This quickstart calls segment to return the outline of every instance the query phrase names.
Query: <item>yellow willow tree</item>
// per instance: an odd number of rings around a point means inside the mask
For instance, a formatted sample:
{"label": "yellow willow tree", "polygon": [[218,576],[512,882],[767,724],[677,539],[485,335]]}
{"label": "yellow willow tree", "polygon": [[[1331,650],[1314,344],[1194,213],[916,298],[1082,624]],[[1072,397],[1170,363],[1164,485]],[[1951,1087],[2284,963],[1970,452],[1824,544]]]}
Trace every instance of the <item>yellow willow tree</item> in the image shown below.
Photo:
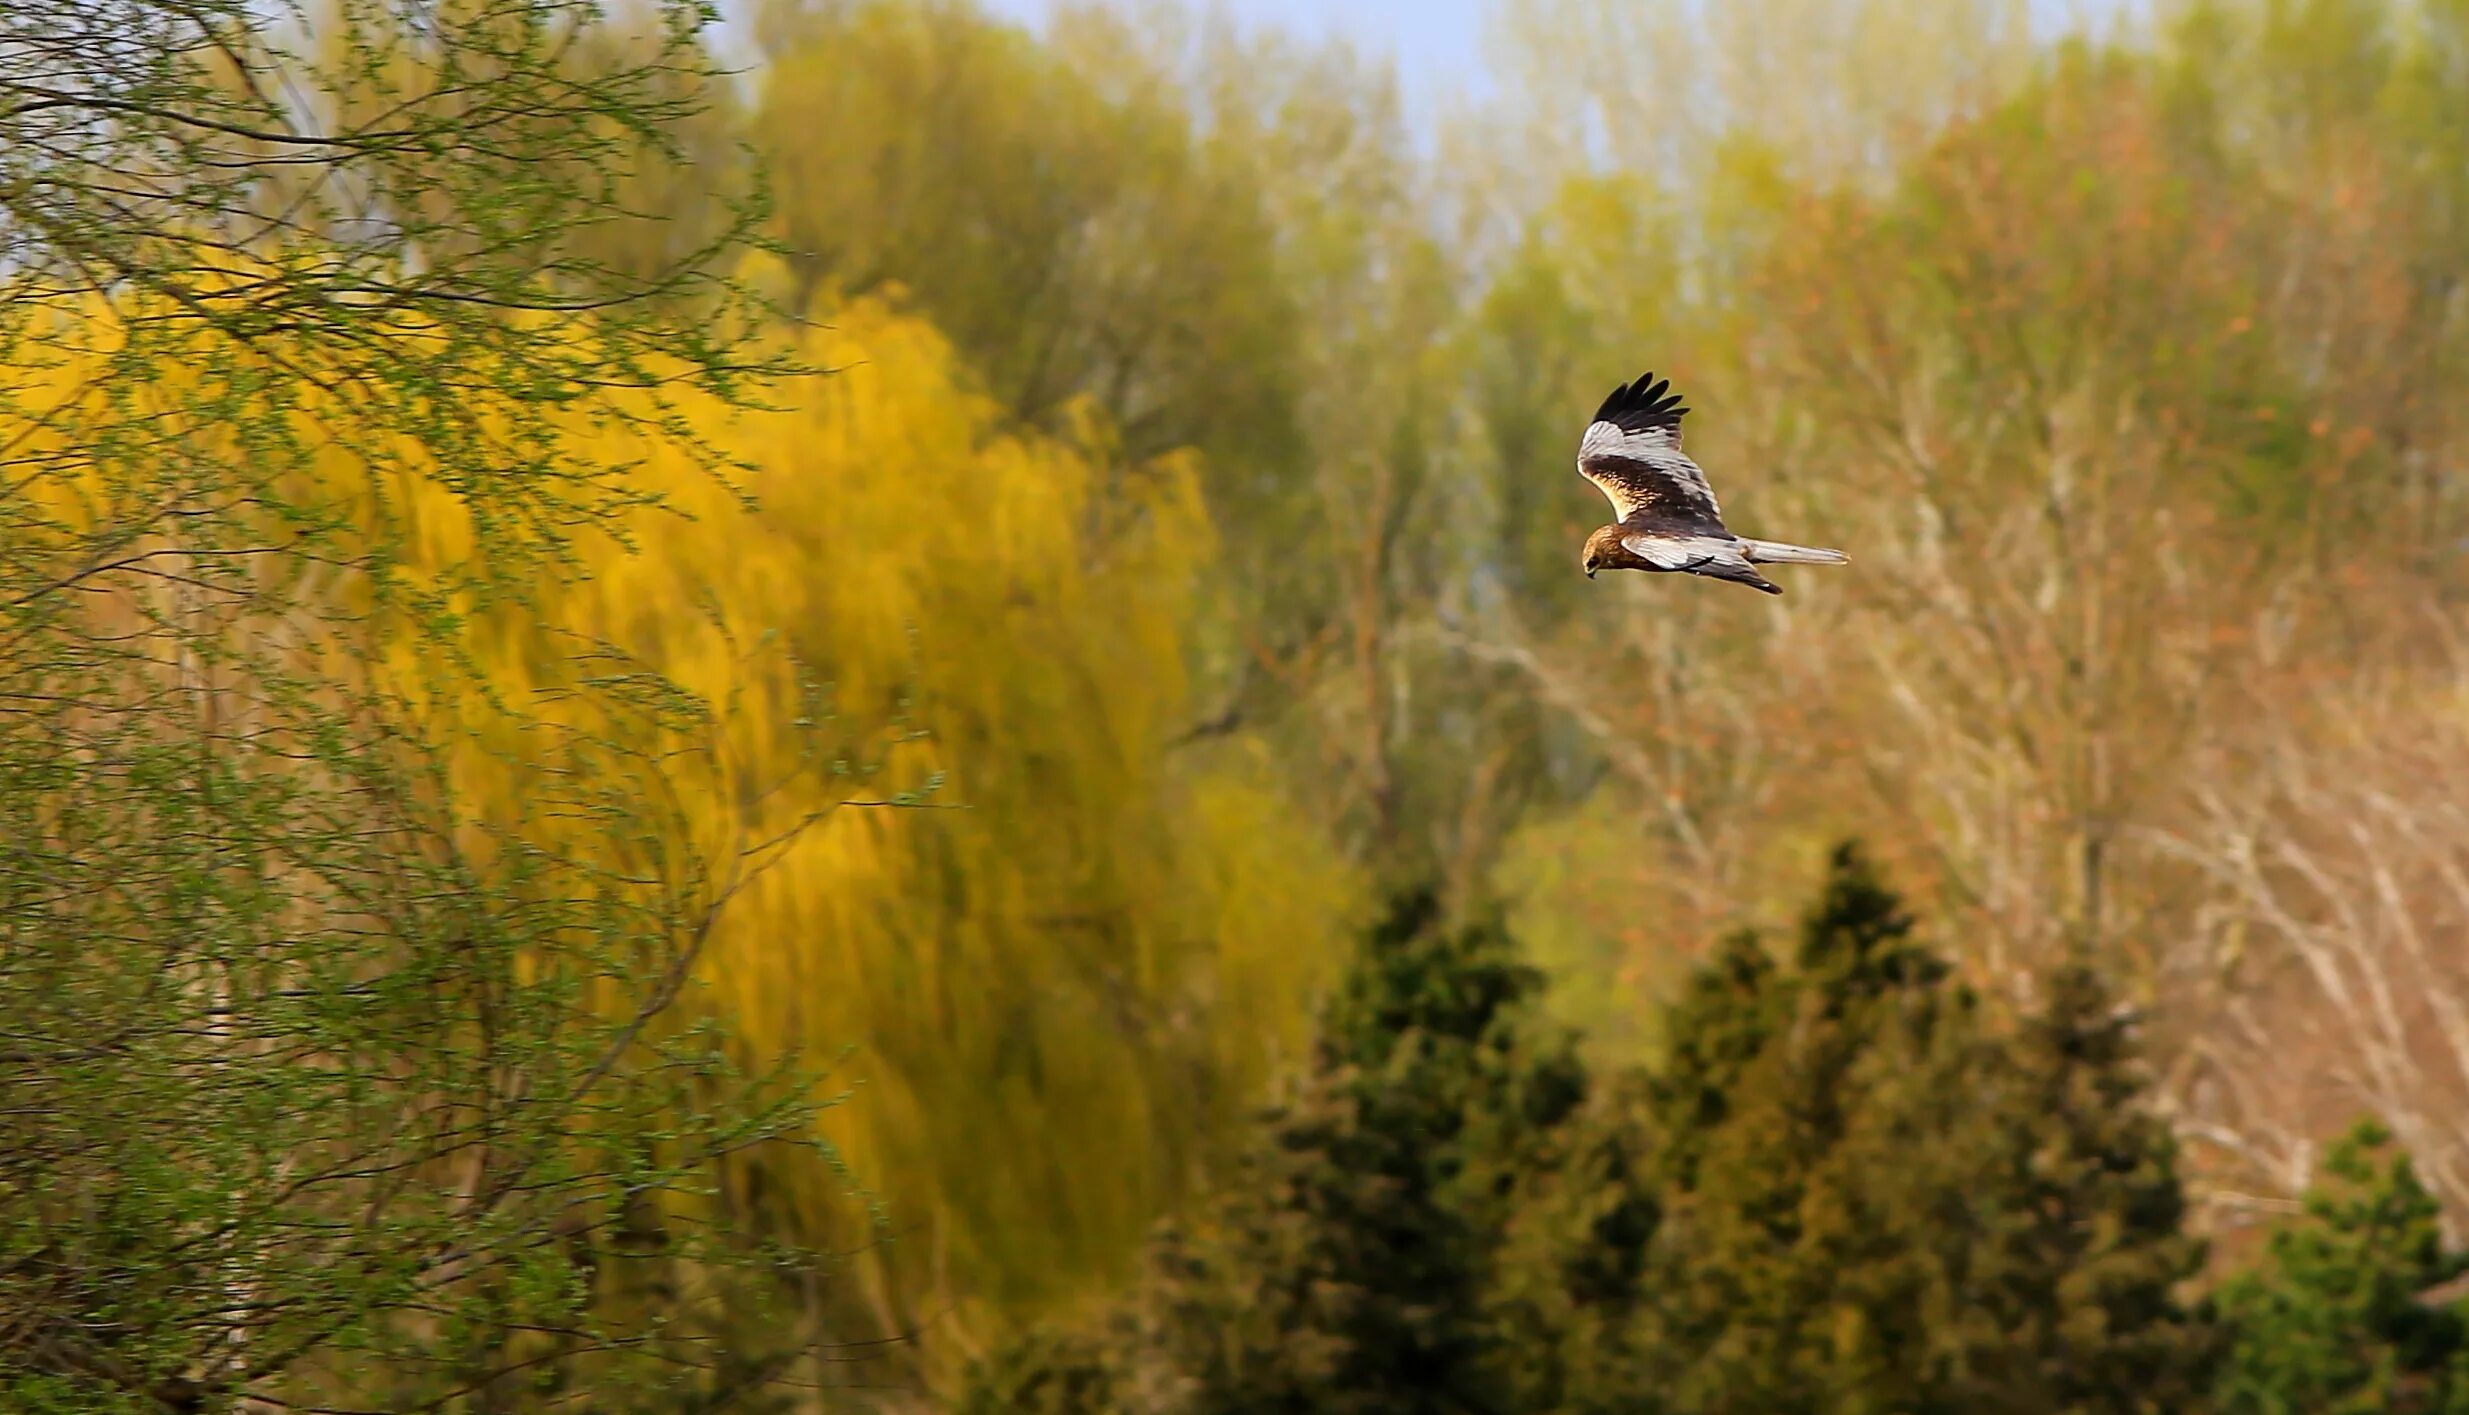
{"label": "yellow willow tree", "polygon": [[[879,1238],[849,1179],[881,1198],[889,1235],[862,1263],[872,1310],[816,1299],[804,1318],[838,1339],[925,1328],[931,1364],[991,1319],[1041,1309],[1117,1274],[1139,1238],[1299,1042],[1311,991],[1340,954],[1357,888],[1315,829],[1288,810],[1259,751],[1237,739],[1202,760],[1173,750],[1192,713],[1184,670],[1214,543],[1189,456],[1125,462],[1092,418],[1067,438],[1026,431],[966,381],[947,342],[926,322],[863,299],[823,314],[800,354],[838,372],[800,385],[788,411],[735,417],[719,402],[686,416],[748,470],[727,487],[625,436],[605,444],[612,459],[643,457],[665,503],[588,556],[595,573],[522,620],[490,624],[480,636],[499,693],[539,701],[582,671],[649,673],[712,706],[715,747],[674,823],[690,836],[783,841],[742,883],[703,960],[704,998],[755,1061],[826,1061],[852,1092],[827,1129],[848,1173],[819,1156],[771,1149],[742,1164],[722,1203],[777,1236],[840,1249]],[[467,756],[470,798],[512,803],[540,768],[498,749]],[[847,752],[816,755],[810,723],[848,723]],[[900,742],[865,765],[866,724],[900,723]],[[545,648],[570,632],[597,658]],[[468,725],[498,710],[466,704],[452,714]],[[844,798],[917,810],[831,809]]]}

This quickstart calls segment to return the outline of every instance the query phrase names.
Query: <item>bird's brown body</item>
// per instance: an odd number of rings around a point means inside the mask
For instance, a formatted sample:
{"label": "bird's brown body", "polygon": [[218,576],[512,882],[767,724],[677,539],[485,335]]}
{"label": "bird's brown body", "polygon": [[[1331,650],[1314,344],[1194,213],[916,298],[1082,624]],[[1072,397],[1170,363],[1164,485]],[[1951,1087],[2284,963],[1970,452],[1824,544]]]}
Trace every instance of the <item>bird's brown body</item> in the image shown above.
{"label": "bird's brown body", "polygon": [[[1783,588],[1751,568],[1737,536],[1714,536],[1673,527],[1659,532],[1624,520],[1617,525],[1603,526],[1586,538],[1586,578],[1592,580],[1597,570],[1641,570],[1651,575],[1710,575],[1719,580],[1729,580],[1774,594],[1783,594]],[[1649,539],[1664,556],[1653,560],[1629,548],[1632,540]]]}

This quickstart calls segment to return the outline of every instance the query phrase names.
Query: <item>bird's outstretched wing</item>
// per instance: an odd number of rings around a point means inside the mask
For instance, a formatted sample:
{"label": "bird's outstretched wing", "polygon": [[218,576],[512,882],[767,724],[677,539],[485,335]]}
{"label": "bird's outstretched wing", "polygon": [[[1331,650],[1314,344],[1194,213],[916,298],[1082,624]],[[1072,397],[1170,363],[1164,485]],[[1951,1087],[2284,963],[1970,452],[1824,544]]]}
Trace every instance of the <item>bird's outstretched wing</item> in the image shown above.
{"label": "bird's outstretched wing", "polygon": [[1668,384],[1647,373],[1632,383],[1620,385],[1608,396],[1582,438],[1577,469],[1606,495],[1620,521],[1642,516],[1655,521],[1722,529],[1720,507],[1701,469],[1681,451],[1679,423],[1688,410]]}

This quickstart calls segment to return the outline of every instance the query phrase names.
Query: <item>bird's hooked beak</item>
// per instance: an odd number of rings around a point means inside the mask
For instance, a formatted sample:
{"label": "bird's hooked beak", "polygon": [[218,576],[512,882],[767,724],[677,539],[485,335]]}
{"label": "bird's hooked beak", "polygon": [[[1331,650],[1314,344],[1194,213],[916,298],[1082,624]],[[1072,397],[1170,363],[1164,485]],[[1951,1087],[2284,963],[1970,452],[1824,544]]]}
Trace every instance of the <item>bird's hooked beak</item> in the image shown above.
{"label": "bird's hooked beak", "polygon": [[1582,562],[1583,571],[1590,581],[1596,576],[1599,564],[1595,559],[1589,557]]}

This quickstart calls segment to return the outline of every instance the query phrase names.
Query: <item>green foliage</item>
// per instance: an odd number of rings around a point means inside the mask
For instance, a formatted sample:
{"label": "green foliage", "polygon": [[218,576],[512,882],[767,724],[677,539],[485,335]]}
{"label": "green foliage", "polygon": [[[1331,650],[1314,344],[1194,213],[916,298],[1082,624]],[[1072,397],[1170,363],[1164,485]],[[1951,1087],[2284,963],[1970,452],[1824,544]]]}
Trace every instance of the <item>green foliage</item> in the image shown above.
{"label": "green foliage", "polygon": [[472,626],[521,607],[576,547],[647,500],[631,466],[582,447],[585,425],[723,472],[672,414],[680,395],[735,405],[772,362],[739,342],[762,312],[704,258],[745,233],[725,212],[680,261],[633,272],[592,255],[586,234],[627,219],[608,193],[692,111],[709,75],[694,4],[646,5],[641,36],[597,67],[600,7],[561,0],[459,0],[437,5],[32,1],[0,13],[0,471],[0,955],[0,1110],[0,1405],[85,1412],[236,1409],[263,1402],[395,1409],[555,1395],[611,1410],[681,1398],[712,1374],[710,1331],[690,1302],[630,1307],[599,1300],[662,1262],[719,1282],[733,1245],[711,1229],[645,1228],[630,1217],[646,1201],[695,1196],[720,1157],[759,1143],[809,1144],[812,1100],[789,1078],[740,1072],[715,1034],[672,1016],[715,918],[751,864],[736,840],[673,841],[677,785],[708,759],[713,705],[602,655],[555,706],[518,693],[495,699],[495,723],[523,739],[529,790],[498,814],[461,792],[457,768],[488,749],[430,711],[444,693],[490,694],[474,671]]}
{"label": "green foliage", "polygon": [[2365,1412],[2456,1412],[2469,1410],[2469,1323],[2457,1298],[2433,1294],[2469,1269],[2469,1255],[2445,1248],[2439,1207],[2382,1125],[2363,1121],[2334,1147],[2304,1201],[2304,1217],[2276,1230],[2258,1262],[2223,1285],[2217,1302],[2236,1335],[2214,1401],[2224,1415],[2361,1415]]}

